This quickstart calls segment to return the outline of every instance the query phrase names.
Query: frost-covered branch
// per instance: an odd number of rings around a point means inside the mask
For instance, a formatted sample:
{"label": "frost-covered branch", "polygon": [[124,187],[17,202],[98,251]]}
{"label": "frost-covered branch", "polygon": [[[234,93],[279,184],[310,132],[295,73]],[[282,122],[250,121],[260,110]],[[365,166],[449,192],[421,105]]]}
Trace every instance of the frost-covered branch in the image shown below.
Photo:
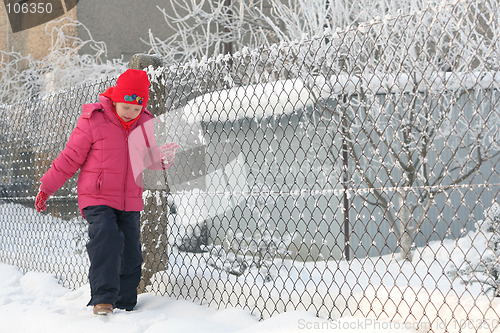
{"label": "frost-covered branch", "polygon": [[[402,67],[411,68],[424,63],[433,65],[416,67],[423,70],[421,74],[437,70],[463,70],[484,61],[484,65],[494,65],[497,52],[491,49],[491,42],[498,33],[498,25],[495,21],[495,14],[498,9],[495,0],[484,0],[476,2],[466,2],[455,0],[405,0],[399,1],[373,0],[358,2],[343,0],[232,0],[228,7],[225,0],[212,1],[170,0],[169,9],[159,8],[169,29],[175,32],[169,39],[161,40],[150,31],[147,43],[151,48],[150,52],[163,56],[167,63],[206,58],[224,53],[224,43],[232,43],[234,52],[241,51],[245,48],[256,49],[279,42],[290,42],[322,36],[329,32],[339,33],[354,29],[362,32],[375,24],[375,29],[371,29],[371,34],[376,33],[374,40],[362,47],[374,47],[379,56],[375,59],[379,68],[385,67],[383,72],[391,72]],[[477,49],[496,52],[490,58],[482,60],[477,57]],[[405,53],[410,53],[411,57],[401,57],[401,50]],[[406,43],[404,48],[396,47]]]}
{"label": "frost-covered branch", "polygon": [[262,6],[261,0],[233,1],[231,6],[226,6],[224,0],[212,1],[203,0],[198,2],[185,0],[170,0],[171,13],[163,8],[157,7],[163,15],[167,26],[175,33],[169,38],[162,40],[149,31],[149,40],[145,41],[151,48],[150,52],[163,56],[166,63],[179,62],[184,62],[194,59],[208,58],[223,53],[225,44],[234,42],[237,50],[241,50],[242,42],[262,46],[263,38],[266,34],[261,31],[266,28],[265,20],[259,18],[258,8]]}

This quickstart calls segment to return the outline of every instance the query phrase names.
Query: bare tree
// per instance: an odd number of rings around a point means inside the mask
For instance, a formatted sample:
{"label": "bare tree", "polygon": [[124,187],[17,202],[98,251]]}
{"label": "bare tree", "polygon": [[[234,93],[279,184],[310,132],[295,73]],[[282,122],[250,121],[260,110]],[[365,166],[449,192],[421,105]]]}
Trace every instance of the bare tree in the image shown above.
{"label": "bare tree", "polygon": [[350,90],[347,83],[342,91],[345,96],[334,111],[346,128],[346,142],[355,165],[354,178],[362,184],[358,189],[366,203],[380,208],[389,222],[401,249],[401,258],[411,260],[411,251],[415,238],[426,219],[437,195],[444,195],[468,180],[472,181],[483,164],[499,155],[497,136],[499,117],[492,95],[497,88],[493,75],[498,69],[497,56],[498,23],[493,17],[498,8],[492,1],[483,1],[472,4],[455,2],[441,8],[424,8],[415,13],[389,20],[381,24],[368,25],[356,30],[349,45],[350,53],[357,57],[345,57],[342,67],[355,87]]}

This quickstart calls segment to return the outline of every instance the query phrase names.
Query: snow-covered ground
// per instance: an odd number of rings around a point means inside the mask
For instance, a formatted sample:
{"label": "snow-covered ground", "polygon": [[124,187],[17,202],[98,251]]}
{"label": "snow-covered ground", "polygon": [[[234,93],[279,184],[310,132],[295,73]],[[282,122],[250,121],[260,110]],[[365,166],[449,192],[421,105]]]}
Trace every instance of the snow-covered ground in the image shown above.
{"label": "snow-covered ground", "polygon": [[75,290],[63,288],[52,275],[46,273],[30,272],[23,274],[17,267],[0,263],[0,333],[35,332],[39,333],[48,332],[52,333],[63,332],[113,332],[128,333],[201,332],[205,333],[238,332],[346,332],[415,332],[410,326],[406,327],[400,324],[357,317],[349,317],[334,321],[317,318],[313,312],[295,311],[284,313],[262,321],[245,310],[233,308],[219,310],[203,306],[187,301],[158,296],[148,293],[140,295],[136,311],[128,312],[117,310],[112,316],[102,317],[93,315],[90,307],[86,307],[89,297],[89,284]]}
{"label": "snow-covered ground", "polygon": [[[33,209],[14,204],[0,204],[0,258],[10,262],[22,262],[27,273],[14,266],[0,262],[0,332],[77,332],[98,331],[116,332],[300,332],[315,331],[383,332],[500,332],[500,297],[493,297],[486,284],[478,283],[465,285],[460,278],[450,273],[458,268],[464,269],[464,262],[476,263],[484,261],[490,235],[480,230],[467,232],[462,238],[430,242],[427,246],[415,249],[412,262],[398,260],[394,255],[343,260],[300,262],[290,260],[276,261],[269,273],[272,281],[265,282],[260,273],[252,270],[241,276],[237,277],[208,265],[208,253],[198,254],[169,251],[169,270],[157,273],[152,279],[153,289],[161,294],[178,295],[182,298],[199,300],[199,292],[205,293],[203,298],[209,300],[212,295],[216,301],[211,304],[239,304],[245,299],[246,307],[255,311],[237,308],[215,309],[187,300],[159,296],[153,293],[140,294],[137,312],[116,311],[112,317],[96,317],[86,305],[90,296],[89,285],[78,281],[86,281],[87,263],[83,252],[85,229],[77,219],[68,222],[42,214],[34,214]],[[78,283],[74,291],[60,285],[56,276],[35,271],[59,271],[62,278]],[[495,205],[486,216],[498,215],[499,207]],[[266,320],[259,321],[261,311]],[[330,315],[334,320],[325,320]]]}

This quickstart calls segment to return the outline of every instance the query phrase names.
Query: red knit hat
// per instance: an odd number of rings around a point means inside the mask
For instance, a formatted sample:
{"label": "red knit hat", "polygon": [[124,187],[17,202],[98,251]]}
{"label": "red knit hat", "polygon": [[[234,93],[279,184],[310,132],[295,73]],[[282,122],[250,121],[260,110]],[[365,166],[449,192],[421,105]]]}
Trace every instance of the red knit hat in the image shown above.
{"label": "red knit hat", "polygon": [[102,95],[109,98],[114,102],[121,103],[125,103],[144,106],[142,107],[145,108],[149,97],[149,89],[150,83],[146,72],[142,70],[133,69],[129,69],[122,73],[118,78],[115,86],[107,89]]}

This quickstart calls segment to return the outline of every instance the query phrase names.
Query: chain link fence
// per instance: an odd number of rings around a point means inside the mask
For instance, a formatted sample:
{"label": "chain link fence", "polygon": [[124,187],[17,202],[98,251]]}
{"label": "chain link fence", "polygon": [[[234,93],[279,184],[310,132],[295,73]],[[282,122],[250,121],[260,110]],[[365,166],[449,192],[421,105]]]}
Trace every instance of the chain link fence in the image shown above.
{"label": "chain link fence", "polygon": [[[419,10],[411,14],[365,23],[341,31],[325,32],[324,36],[182,65],[147,68],[153,86],[150,108],[157,118],[157,143],[173,141],[180,145],[174,167],[165,172],[145,171],[142,245],[145,259],[140,289],[220,307],[243,306],[263,319],[290,309],[304,309],[332,319],[350,315],[402,323],[426,332],[453,331],[492,332],[499,329],[500,305],[500,178],[499,3],[485,0],[472,3],[461,2]],[[113,84],[112,80],[0,107],[0,261],[30,269],[52,272],[73,289],[87,282],[86,223],[78,214],[75,177],[54,195],[45,214],[37,214],[33,206],[40,177],[62,149],[85,103],[96,101],[97,95]]]}

